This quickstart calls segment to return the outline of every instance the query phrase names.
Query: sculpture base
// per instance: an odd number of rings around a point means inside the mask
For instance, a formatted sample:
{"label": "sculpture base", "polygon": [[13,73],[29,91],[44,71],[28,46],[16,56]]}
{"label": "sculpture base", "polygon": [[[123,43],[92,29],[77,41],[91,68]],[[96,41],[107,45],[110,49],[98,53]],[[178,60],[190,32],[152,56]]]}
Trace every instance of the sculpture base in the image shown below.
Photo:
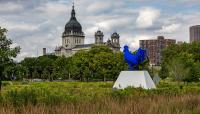
{"label": "sculpture base", "polygon": [[114,84],[113,89],[123,89],[129,87],[133,87],[138,88],[136,87],[141,87],[145,89],[149,89],[156,88],[156,87],[153,81],[148,72],[149,71],[121,71],[121,72],[116,81]]}

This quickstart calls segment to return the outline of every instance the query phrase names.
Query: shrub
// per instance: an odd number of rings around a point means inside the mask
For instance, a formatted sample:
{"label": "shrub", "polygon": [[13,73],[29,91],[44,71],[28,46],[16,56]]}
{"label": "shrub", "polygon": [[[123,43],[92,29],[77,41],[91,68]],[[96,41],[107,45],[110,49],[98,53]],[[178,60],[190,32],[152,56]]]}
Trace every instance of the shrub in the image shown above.
{"label": "shrub", "polygon": [[3,81],[2,84],[4,86],[12,85],[14,84],[10,81]]}
{"label": "shrub", "polygon": [[30,83],[27,81],[22,81],[21,84],[24,85],[28,85]]}
{"label": "shrub", "polygon": [[[112,84],[114,83],[107,83],[109,82],[103,83],[104,82],[98,83],[92,83],[94,82],[87,83],[75,82],[71,83],[67,82],[49,82],[37,83],[35,82],[28,85],[23,85],[20,83],[15,82],[16,85],[13,85],[10,90],[7,87],[2,93],[0,97],[0,101],[3,105],[3,103],[8,104],[12,104],[16,107],[30,104],[31,105],[36,105],[40,104],[45,105],[50,105],[50,106],[54,105],[71,104],[69,103],[74,104],[82,102],[94,102],[94,103],[102,101],[107,100],[107,98],[112,99],[118,101],[123,101],[128,98],[134,98],[134,100],[137,100],[137,98],[141,98],[149,96],[172,96],[188,94],[194,95],[198,95],[200,92],[200,83],[181,83],[165,81],[161,81],[157,87],[157,89],[153,89],[147,90],[140,88],[132,88],[130,87],[123,90],[115,90],[117,91],[112,90]],[[12,89],[17,87],[21,87],[20,88],[14,89]]]}
{"label": "shrub", "polygon": [[24,104],[24,105],[31,104],[35,105],[37,102],[36,95],[37,97],[36,93],[37,92],[33,89],[25,87],[25,88],[19,91],[15,89],[15,90],[8,91],[6,97],[10,100],[8,101],[14,105],[14,106],[18,106]]}
{"label": "shrub", "polygon": [[112,97],[117,98],[121,98],[133,95],[138,95],[139,96],[144,94],[145,92],[145,90],[141,88],[137,88],[130,87],[126,88],[122,90],[116,90],[111,93]]}

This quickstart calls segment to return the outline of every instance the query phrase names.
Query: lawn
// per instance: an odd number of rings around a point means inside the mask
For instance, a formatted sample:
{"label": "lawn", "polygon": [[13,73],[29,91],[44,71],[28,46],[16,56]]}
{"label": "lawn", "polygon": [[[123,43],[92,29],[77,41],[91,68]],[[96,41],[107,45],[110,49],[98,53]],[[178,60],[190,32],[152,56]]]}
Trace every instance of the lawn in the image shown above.
{"label": "lawn", "polygon": [[140,88],[128,88],[124,90],[116,91],[112,91],[113,82],[3,82],[3,89],[1,93],[0,100],[0,113],[5,114],[25,113],[26,114],[47,114],[51,113],[54,114],[79,113],[83,114],[104,113],[112,113],[116,114],[129,113],[136,113],[141,114],[148,113],[152,114],[159,113],[165,114],[176,113],[186,114],[193,113],[200,113],[200,83],[181,83],[165,81],[161,81],[159,85],[157,85],[157,89],[149,90],[144,90]]}

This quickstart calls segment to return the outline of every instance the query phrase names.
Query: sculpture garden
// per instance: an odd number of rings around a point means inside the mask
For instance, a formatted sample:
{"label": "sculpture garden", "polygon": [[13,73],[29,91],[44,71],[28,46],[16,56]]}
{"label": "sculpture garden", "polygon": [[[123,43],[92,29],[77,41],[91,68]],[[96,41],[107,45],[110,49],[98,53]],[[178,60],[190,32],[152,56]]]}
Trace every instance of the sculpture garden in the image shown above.
{"label": "sculpture garden", "polygon": [[200,114],[200,6],[200,0],[0,0],[0,114]]}
{"label": "sculpture garden", "polygon": [[[113,53],[107,46],[95,46],[89,51],[84,51],[82,50],[70,58],[50,56],[43,56],[36,58],[27,58],[17,64],[11,59],[19,53],[20,48],[10,48],[12,41],[7,39],[5,34],[6,30],[4,29],[0,29],[1,35],[1,51],[0,77],[1,86],[0,101],[0,113],[5,114],[13,114],[17,113],[30,114],[41,113],[43,114],[56,113],[62,114],[71,113],[136,113],[143,114],[147,112],[152,114],[159,113],[165,114],[174,113],[181,113],[185,114],[192,113],[200,113],[200,85],[199,81],[200,71],[199,63],[200,56],[198,52],[200,51],[200,43],[195,42],[191,44],[173,45],[163,51],[163,62],[160,69],[149,68],[149,62],[145,61],[137,66],[138,69],[144,69],[148,71],[152,77],[158,75],[163,79],[156,85],[156,89],[148,89],[129,87],[123,90],[114,91],[112,87],[120,72],[124,70],[128,70],[128,65],[124,62],[123,53]],[[43,81],[41,82],[33,82],[36,81]],[[133,54],[138,52],[132,52]]]}

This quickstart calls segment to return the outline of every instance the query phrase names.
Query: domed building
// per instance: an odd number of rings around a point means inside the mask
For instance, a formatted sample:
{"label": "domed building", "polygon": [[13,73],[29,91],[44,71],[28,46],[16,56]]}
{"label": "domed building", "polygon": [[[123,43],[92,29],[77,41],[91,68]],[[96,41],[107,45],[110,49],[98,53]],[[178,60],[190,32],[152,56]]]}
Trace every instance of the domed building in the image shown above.
{"label": "domed building", "polygon": [[95,43],[91,44],[84,44],[85,36],[83,30],[82,32],[82,27],[81,25],[76,18],[76,14],[75,12],[74,5],[72,6],[71,17],[70,19],[65,26],[64,31],[62,35],[62,46],[56,47],[55,51],[55,55],[60,56],[64,55],[68,57],[71,56],[77,52],[77,51],[82,50],[88,50],[94,45],[106,45],[110,47],[113,51],[120,51],[119,37],[121,37],[116,32],[111,35],[111,40],[106,41],[108,42],[103,42],[104,33],[99,30],[95,33]]}

